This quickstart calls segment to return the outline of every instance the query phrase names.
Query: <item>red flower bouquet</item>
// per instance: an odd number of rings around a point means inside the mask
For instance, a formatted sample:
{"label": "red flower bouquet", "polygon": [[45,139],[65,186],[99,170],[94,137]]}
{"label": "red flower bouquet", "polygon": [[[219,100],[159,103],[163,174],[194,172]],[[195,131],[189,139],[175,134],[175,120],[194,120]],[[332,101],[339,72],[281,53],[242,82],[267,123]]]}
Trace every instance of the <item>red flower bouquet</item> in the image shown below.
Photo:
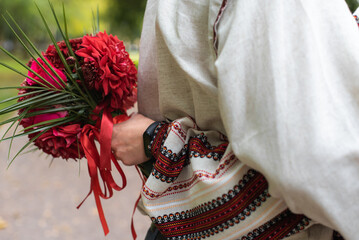
{"label": "red flower bouquet", "polygon": [[[65,159],[77,159],[86,158],[91,179],[91,186],[89,195],[93,192],[105,234],[109,232],[102,209],[100,198],[110,198],[115,190],[119,191],[125,186],[126,180],[121,168],[111,152],[111,140],[113,123],[128,119],[126,111],[135,104],[137,96],[137,70],[126,51],[123,43],[115,36],[109,35],[104,31],[74,39],[69,39],[66,31],[64,32],[59,24],[53,7],[50,5],[59,29],[63,37],[63,41],[56,42],[39,10],[53,43],[41,54],[10,15],[11,24],[7,21],[13,31],[12,24],[17,29],[20,35],[15,34],[28,52],[32,58],[27,65],[21,64],[28,72],[24,74],[4,64],[0,64],[13,70],[26,78],[19,88],[19,95],[8,100],[17,98],[17,102],[9,107],[0,110],[0,115],[12,112],[18,112],[18,116],[4,121],[0,124],[11,123],[20,125],[24,128],[17,132],[18,126],[11,138],[27,135],[30,141],[16,154],[14,158],[28,146],[32,143],[47,154]],[[121,188],[113,179],[111,166],[115,166],[122,177],[122,184]],[[1,50],[18,62],[17,58],[0,46]],[[96,140],[100,145],[100,154],[96,146]],[[105,185],[103,190],[100,186],[101,181]],[[26,42],[31,46],[32,50],[23,43]]]}

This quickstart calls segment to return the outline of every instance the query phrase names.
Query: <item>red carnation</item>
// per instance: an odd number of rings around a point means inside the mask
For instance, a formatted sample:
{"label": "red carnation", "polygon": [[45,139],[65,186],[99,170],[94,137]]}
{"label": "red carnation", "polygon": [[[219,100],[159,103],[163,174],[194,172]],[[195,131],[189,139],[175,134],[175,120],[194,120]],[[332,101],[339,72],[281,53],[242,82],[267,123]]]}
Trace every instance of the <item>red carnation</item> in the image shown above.
{"label": "red carnation", "polygon": [[[60,118],[64,118],[69,115],[67,111],[61,111],[59,112],[49,113],[36,115],[31,117],[25,118],[22,119],[20,123],[24,128],[30,127],[32,125],[37,124],[48,121]],[[35,110],[31,110],[27,113],[30,113],[42,110],[43,109],[33,109]],[[21,108],[20,113],[21,113],[25,110]],[[61,107],[59,106],[54,106],[57,107]]]}
{"label": "red carnation", "polygon": [[[79,124],[73,124],[71,125],[61,126],[55,127],[51,129],[42,135],[35,141],[35,145],[40,149],[41,149],[46,153],[51,155],[54,157],[61,157],[65,159],[70,159],[68,158],[77,159],[84,157],[84,154],[82,146],[79,140],[82,129]],[[30,139],[34,137],[39,133],[29,134]]]}
{"label": "red carnation", "polygon": [[[19,88],[18,91],[19,89],[18,95],[21,95],[26,94],[32,91],[31,89],[27,88]],[[34,94],[31,95],[23,96],[18,99],[18,102],[21,101],[28,99],[36,95]],[[19,85],[22,87],[29,87],[30,85],[28,84],[26,79]]]}
{"label": "red carnation", "polygon": [[[115,36],[109,35],[105,32],[103,33],[99,32],[96,36],[84,36],[83,39],[80,50],[76,51],[77,55],[84,58],[83,70],[85,79],[87,86],[93,86],[96,90],[101,92],[103,97],[105,98],[109,96],[110,100],[110,106],[114,109],[126,110],[134,105],[136,101],[137,93],[136,89],[137,85],[137,71],[135,66],[129,57],[128,53],[125,49],[124,43]],[[93,75],[97,73],[97,77]]]}
{"label": "red carnation", "polygon": [[[53,70],[57,73],[55,74],[40,57],[36,60],[42,65],[40,66],[36,61],[32,61],[31,66],[31,70],[37,73],[37,75],[30,71],[28,73],[28,78],[26,78],[27,85],[32,86],[36,85],[43,86],[40,83],[50,88],[55,88],[60,89],[64,86],[67,81],[66,75],[60,70],[55,67],[52,66]],[[50,62],[46,59],[46,60],[51,66],[51,62]],[[51,76],[47,73],[48,71],[51,75]],[[58,75],[61,79],[60,79],[56,76]],[[36,76],[39,75],[40,77]]]}
{"label": "red carnation", "polygon": [[[64,66],[62,62],[54,45],[50,45],[46,51],[43,55],[48,59],[49,59],[52,64],[57,68],[61,70],[64,70]],[[68,49],[65,42],[61,41],[57,43],[57,44],[65,59],[67,60],[69,65],[72,65],[72,62],[68,62],[73,60]],[[82,42],[82,38],[78,38],[74,39],[70,39],[69,41],[73,52],[75,52],[79,49]]]}

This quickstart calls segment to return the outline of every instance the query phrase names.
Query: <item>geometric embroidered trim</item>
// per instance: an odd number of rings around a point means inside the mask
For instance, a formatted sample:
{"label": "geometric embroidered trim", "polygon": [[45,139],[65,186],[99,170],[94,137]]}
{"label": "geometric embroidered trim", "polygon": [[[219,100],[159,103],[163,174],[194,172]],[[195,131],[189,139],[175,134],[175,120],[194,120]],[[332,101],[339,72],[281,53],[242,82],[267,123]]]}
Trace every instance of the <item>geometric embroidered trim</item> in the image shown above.
{"label": "geometric embroidered trim", "polygon": [[227,5],[227,0],[223,0],[223,1],[218,14],[213,26],[213,45],[216,56],[218,55],[218,39],[217,32],[219,23],[225,9]]}
{"label": "geometric embroidered trim", "polygon": [[[193,209],[189,210],[185,212],[177,213],[155,218],[151,218],[152,222],[156,224],[169,223],[175,221],[187,219],[196,217],[204,213],[214,210],[219,207],[227,203],[236,196],[241,193],[245,187],[247,183],[251,181],[253,178],[258,176],[257,172],[251,169],[243,178],[238,185],[234,186],[234,188],[228,191],[228,193],[221,196],[209,202],[200,205]],[[248,211],[244,209],[245,215],[250,215],[246,213],[251,211],[257,207],[261,205],[261,202],[265,201],[267,197],[270,197],[266,189],[251,205],[254,206],[248,206]]]}
{"label": "geometric embroidered trim", "polygon": [[157,227],[167,239],[173,240],[182,239],[202,239],[226,230],[227,229],[242,222],[266,201],[270,196],[267,190],[268,187],[267,182],[261,174],[253,170],[249,170],[247,174],[239,182],[233,189],[211,201],[200,205],[193,209],[161,216],[153,217],[150,219],[155,223]]}
{"label": "geometric embroidered trim", "polygon": [[[152,217],[151,220],[168,240],[178,240],[187,239],[191,240],[198,239],[204,239],[224,231],[243,222],[265,202],[270,196],[268,193],[268,186],[264,177],[259,173],[254,170],[249,170],[238,184],[233,189],[211,201],[200,205],[193,209],[161,216]],[[253,231],[242,237],[241,240],[249,240],[282,239],[297,233],[304,229],[310,224],[310,219],[302,215],[293,214],[288,209]]]}
{"label": "geometric embroidered trim", "polygon": [[251,232],[245,236],[244,236],[239,240],[262,240],[273,239],[277,240],[286,238],[300,232],[305,229],[305,227],[309,225],[310,219],[302,215],[293,214],[290,210],[286,210],[280,214],[260,227]]}
{"label": "geometric embroidered trim", "polygon": [[[206,179],[215,179],[218,177],[222,176],[222,174],[226,171],[227,167],[226,166],[232,165],[233,161],[237,160],[235,156],[234,155],[230,155],[227,159],[220,164],[214,173],[204,172],[199,171],[194,173],[192,178],[188,179],[188,181],[179,183],[174,183],[170,186],[167,189],[167,190],[162,193],[154,193],[152,192],[144,185],[142,189],[142,193],[148,197],[152,198],[152,199],[161,197],[162,196],[166,196],[166,193],[170,193],[170,192],[179,190],[183,191],[187,191],[188,190],[199,180],[203,178]],[[166,181],[166,177],[162,175],[154,169],[151,174],[157,178],[157,179],[161,179],[161,181]]]}
{"label": "geometric embroidered trim", "polygon": [[207,137],[202,133],[189,139],[188,144],[185,144],[181,150],[177,153],[174,153],[171,149],[167,149],[167,148],[164,144],[168,134],[167,130],[168,126],[167,124],[156,129],[156,133],[154,138],[151,142],[150,146],[153,156],[157,159],[153,169],[152,174],[155,178],[161,180],[159,181],[170,183],[175,181],[184,167],[190,164],[190,159],[194,157],[204,158],[208,158],[217,161],[221,159],[228,145],[228,142],[224,142],[218,146],[213,146],[207,141]]}
{"label": "geometric embroidered trim", "polygon": [[[239,182],[224,194],[215,198],[208,202],[199,205],[191,209],[185,209],[180,212],[174,212],[150,218],[160,231],[168,240],[197,239],[204,239],[224,231],[234,226],[246,221],[251,221],[247,218],[261,207],[266,200],[271,196],[268,193],[268,184],[264,176],[251,168],[242,178]],[[169,133],[175,126],[171,124],[162,123],[155,129],[155,133],[149,147],[153,156],[156,160],[151,174],[157,179],[163,182],[174,183],[183,169],[192,159],[203,158],[214,161],[220,161],[218,169],[214,173],[200,172],[194,172],[192,178],[187,181],[169,185],[166,192],[176,191],[182,189],[181,191],[189,191],[198,178],[217,178],[232,164],[233,160],[237,160],[234,155],[229,155],[222,161],[223,156],[228,146],[228,141],[225,141],[221,144],[217,146],[212,146],[208,141],[206,136],[202,133],[190,138],[187,144],[183,144],[182,149],[175,153],[164,145]],[[302,215],[296,215],[286,210],[266,223],[241,238],[241,240],[246,240],[253,239],[257,240],[274,239],[282,239],[297,233],[309,225],[310,219]],[[143,191],[145,197],[158,198],[165,195],[164,192],[160,193],[152,192],[144,186]],[[181,134],[175,128],[175,130],[184,140],[186,136]]]}

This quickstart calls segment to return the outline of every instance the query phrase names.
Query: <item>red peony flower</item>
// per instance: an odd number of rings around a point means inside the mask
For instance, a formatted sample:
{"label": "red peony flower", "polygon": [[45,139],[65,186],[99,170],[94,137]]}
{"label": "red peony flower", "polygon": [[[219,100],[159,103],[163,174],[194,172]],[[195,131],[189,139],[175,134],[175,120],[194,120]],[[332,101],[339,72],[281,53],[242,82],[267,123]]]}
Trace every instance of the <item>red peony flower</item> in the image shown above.
{"label": "red peony flower", "polygon": [[[19,89],[18,95],[22,95],[31,92],[29,91],[32,91],[27,88],[19,88],[18,91]],[[18,100],[18,102],[21,101],[28,99],[34,96],[35,95],[29,95],[21,97]],[[27,82],[26,78],[20,85],[22,87],[27,87],[30,85]]]}
{"label": "red peony flower", "polygon": [[[61,86],[64,86],[64,84],[52,71],[42,60],[43,59],[39,58],[37,60],[51,75],[51,76],[43,69],[38,64],[35,60],[31,64],[31,69],[39,75],[47,81],[45,81],[37,76],[32,72],[30,71],[28,72],[28,76],[36,80],[41,83],[42,83],[51,88],[53,88],[53,86],[58,89],[61,89]],[[57,68],[53,67],[55,71],[61,79],[65,82],[67,81],[65,74]],[[40,85],[35,81],[29,78],[26,78],[26,83],[30,86],[36,85]],[[52,64],[48,61],[51,65],[52,67]]]}
{"label": "red peony flower", "polygon": [[[50,45],[46,51],[46,52],[42,54],[57,68],[63,71],[65,68],[58,54],[54,45]],[[56,44],[58,45],[60,50],[63,54],[69,65],[73,65],[73,62],[69,62],[73,59],[71,57],[68,49],[65,42],[61,41]],[[75,52],[79,49],[82,42],[82,38],[78,38],[74,39],[69,40],[72,50]]]}
{"label": "red peony flower", "polygon": [[[68,113],[67,111],[63,111],[59,112],[42,114],[27,118],[22,119],[20,123],[24,128],[26,128],[32,125],[47,121],[65,117],[69,114]],[[29,112],[32,112],[41,110],[43,109],[36,109],[32,111]],[[23,111],[22,109],[21,112]]]}
{"label": "red peony flower", "polygon": [[[46,153],[51,155],[54,157],[61,157],[65,159],[70,159],[68,158],[77,159],[84,157],[84,152],[81,144],[79,140],[82,129],[79,124],[73,124],[71,125],[61,126],[55,127],[51,129],[42,135],[35,141],[35,145],[40,149],[41,149]],[[37,135],[37,133],[28,135],[31,138]]]}
{"label": "red peony flower", "polygon": [[105,32],[103,33],[99,32],[96,36],[84,36],[80,49],[75,53],[79,56],[84,58],[82,68],[87,86],[93,86],[96,90],[101,92],[104,98],[109,97],[110,99],[110,106],[114,109],[126,110],[134,105],[136,101],[137,93],[136,89],[137,85],[137,71],[135,66],[129,57],[128,53],[125,49],[124,43],[115,36],[109,35]]}

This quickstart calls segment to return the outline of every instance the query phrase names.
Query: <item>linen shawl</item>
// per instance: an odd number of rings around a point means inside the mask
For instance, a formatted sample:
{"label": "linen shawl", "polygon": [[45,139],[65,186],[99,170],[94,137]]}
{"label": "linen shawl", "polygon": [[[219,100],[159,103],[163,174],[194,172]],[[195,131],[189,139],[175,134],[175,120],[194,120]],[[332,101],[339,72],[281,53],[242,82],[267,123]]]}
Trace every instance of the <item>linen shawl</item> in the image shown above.
{"label": "linen shawl", "polygon": [[215,130],[228,136],[230,145],[236,157],[250,167],[262,173],[269,183],[269,192],[273,197],[284,200],[293,213],[300,213],[326,226],[339,231],[347,239],[357,239],[357,228],[359,221],[359,109],[358,95],[359,91],[359,30],[344,0],[285,0],[260,1],[256,0],[229,0],[217,27],[218,46],[213,45],[213,29],[222,1],[218,0],[148,0],[141,39],[139,73],[139,112],[156,120],[169,119],[173,120],[188,116],[193,117],[201,130]]}

